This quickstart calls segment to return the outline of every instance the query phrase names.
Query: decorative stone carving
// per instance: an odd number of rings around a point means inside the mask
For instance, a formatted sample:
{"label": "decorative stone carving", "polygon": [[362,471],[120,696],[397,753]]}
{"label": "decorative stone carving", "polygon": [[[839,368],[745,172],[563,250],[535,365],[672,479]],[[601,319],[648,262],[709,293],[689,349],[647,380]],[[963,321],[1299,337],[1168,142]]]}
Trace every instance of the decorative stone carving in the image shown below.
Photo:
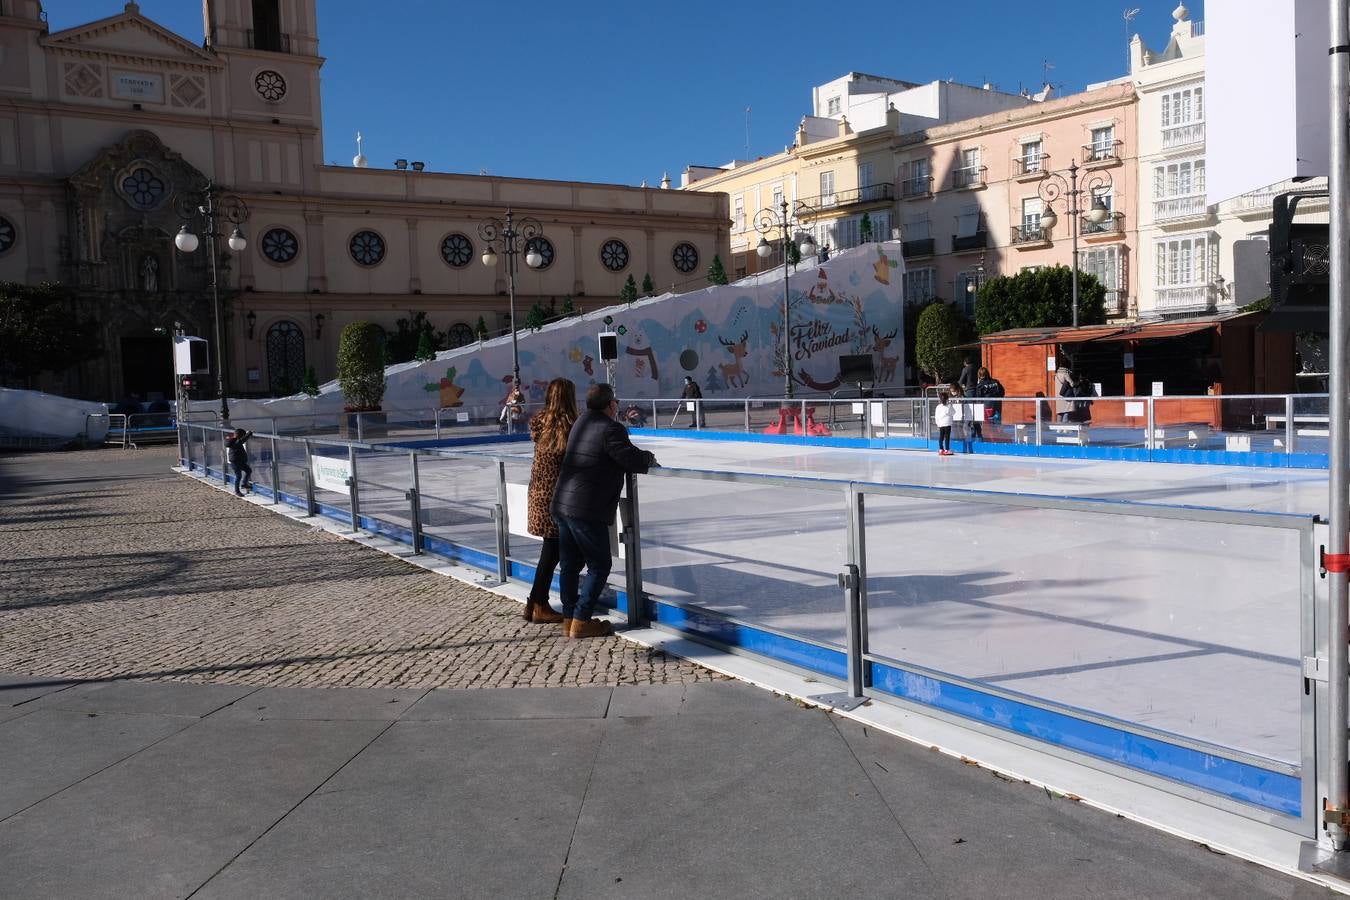
{"label": "decorative stone carving", "polygon": [[66,62],[64,66],[64,83],[66,91],[71,96],[87,98],[102,98],[104,94],[104,80],[102,66],[77,62]]}
{"label": "decorative stone carving", "polygon": [[207,92],[205,79],[201,76],[191,75],[172,75],[170,81],[170,102],[173,107],[201,110],[206,109],[206,98]]}

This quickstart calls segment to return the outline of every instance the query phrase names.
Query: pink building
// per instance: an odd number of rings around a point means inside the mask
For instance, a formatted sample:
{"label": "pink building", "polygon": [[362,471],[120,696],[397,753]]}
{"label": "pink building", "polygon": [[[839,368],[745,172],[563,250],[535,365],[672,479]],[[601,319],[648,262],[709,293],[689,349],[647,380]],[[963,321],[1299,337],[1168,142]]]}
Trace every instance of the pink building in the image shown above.
{"label": "pink building", "polygon": [[[1123,318],[1134,314],[1137,280],[1135,271],[1137,174],[1136,95],[1129,83],[1113,83],[1070,96],[901,136],[896,152],[899,217],[906,257],[905,296],[909,302],[935,297],[954,302],[973,316],[978,286],[987,278],[1042,266],[1072,264],[1072,230],[1077,225],[1080,270],[1093,273],[1107,286],[1107,317]],[[1100,223],[1083,216],[1071,222],[1071,199],[1066,195],[1070,163],[1077,163],[1081,210],[1086,214],[1095,201],[1106,209]],[[1042,228],[1041,217],[1049,205],[1059,218],[1053,228]]]}

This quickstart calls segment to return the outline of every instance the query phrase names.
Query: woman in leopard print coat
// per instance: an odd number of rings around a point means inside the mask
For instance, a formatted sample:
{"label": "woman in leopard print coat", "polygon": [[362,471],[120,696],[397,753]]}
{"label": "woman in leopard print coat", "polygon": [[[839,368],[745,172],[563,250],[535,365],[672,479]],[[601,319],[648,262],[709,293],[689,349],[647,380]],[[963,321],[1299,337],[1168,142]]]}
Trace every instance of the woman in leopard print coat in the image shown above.
{"label": "woman in leopard print coat", "polygon": [[571,429],[578,416],[575,384],[566,378],[556,378],[548,384],[544,409],[530,419],[529,430],[535,449],[528,492],[527,527],[529,533],[542,538],[543,544],[533,583],[524,612],[525,620],[537,623],[559,623],[563,617],[551,608],[549,601],[552,578],[559,561],[559,543],[557,527],[549,511]]}

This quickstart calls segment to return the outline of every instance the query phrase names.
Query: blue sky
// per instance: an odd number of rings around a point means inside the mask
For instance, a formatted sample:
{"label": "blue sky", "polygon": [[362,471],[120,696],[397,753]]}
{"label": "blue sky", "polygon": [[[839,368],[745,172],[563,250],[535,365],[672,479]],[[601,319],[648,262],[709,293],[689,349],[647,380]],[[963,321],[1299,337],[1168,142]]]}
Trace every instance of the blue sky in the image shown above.
{"label": "blue sky", "polygon": [[[972,0],[959,4],[909,1],[860,8],[793,1],[739,7],[702,0],[671,4],[573,2],[451,3],[435,0],[375,4],[362,0],[318,0],[326,160],[349,164],[357,130],[363,132],[371,165],[389,167],[398,157],[426,161],[431,170],[638,184],[645,178],[653,187],[667,170],[676,184],[685,164],[719,165],[746,154],[746,107],[750,107],[750,156],[780,152],[809,108],[811,87],[855,70],[921,82],[949,78],[975,85],[989,80],[1002,90],[1036,89],[1050,61],[1049,80],[1068,92],[1126,73],[1125,8],[1141,8],[1131,28],[1157,50],[1166,44],[1175,0],[1038,0],[1034,4]],[[199,1],[140,0],[142,13],[197,44],[204,35]],[[116,0],[57,0],[47,3],[52,31],[119,13],[124,5]],[[1203,1],[1187,2],[1193,19],[1203,19]]]}

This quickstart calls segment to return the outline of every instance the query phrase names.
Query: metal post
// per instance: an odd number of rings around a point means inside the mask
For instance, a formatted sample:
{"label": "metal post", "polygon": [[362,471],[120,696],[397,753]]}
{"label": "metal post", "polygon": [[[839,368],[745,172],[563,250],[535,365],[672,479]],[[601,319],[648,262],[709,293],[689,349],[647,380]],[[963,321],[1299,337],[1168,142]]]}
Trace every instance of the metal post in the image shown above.
{"label": "metal post", "polygon": [[271,485],[274,505],[281,503],[281,496],[278,455],[278,440],[274,433],[270,440],[271,448],[270,471]]}
{"label": "metal post", "polygon": [[748,397],[744,401],[744,433],[749,434],[751,430],[750,413],[750,401]]}
{"label": "metal post", "polygon": [[205,478],[209,478],[209,472],[210,460],[208,431],[204,425],[201,429],[201,453],[203,476]]}
{"label": "metal post", "polygon": [[857,582],[850,594],[850,602],[846,610],[846,642],[849,654],[848,667],[849,692],[851,697],[861,698],[863,694],[865,664],[864,657],[867,650],[867,594],[865,516],[865,494],[851,484],[848,490],[849,514],[849,569],[856,574]]}
{"label": "metal post", "polygon": [[808,436],[808,430],[806,424],[806,405],[807,401],[804,399],[800,401],[800,412],[799,425],[802,431],[803,436]]}
{"label": "metal post", "polygon": [[[1285,395],[1285,454],[1293,453],[1296,439],[1296,432],[1294,420],[1294,413],[1295,407],[1293,395]],[[1335,402],[1329,399],[1329,405]]]}
{"label": "metal post", "polygon": [[350,474],[348,482],[350,502],[351,528],[353,533],[359,532],[360,511],[359,506],[359,486],[355,447],[348,444],[348,458]]}
{"label": "metal post", "polygon": [[228,486],[229,478],[228,448],[225,440],[226,432],[222,429],[218,434],[220,441],[222,476],[222,483]]}
{"label": "metal post", "polygon": [[315,488],[313,480],[313,450],[311,442],[307,440],[304,442],[305,456],[305,466],[304,470],[306,497],[306,515],[310,517],[314,516],[318,513],[315,492]]}
{"label": "metal post", "polygon": [[355,415],[357,430],[357,441],[364,443],[363,426],[363,418],[364,414],[358,411]]}
{"label": "metal post", "polygon": [[494,517],[496,521],[498,574],[499,581],[504,584],[509,581],[510,571],[509,518],[506,484],[505,462],[497,461],[497,483],[498,501],[494,509]]}
{"label": "metal post", "polygon": [[409,451],[411,488],[405,493],[409,502],[409,509],[414,554],[420,554],[424,552],[424,539],[422,529],[420,505],[420,483],[417,451]]}
{"label": "metal post", "polygon": [[1037,447],[1042,446],[1043,422],[1043,401],[1039,398],[1035,398],[1035,442]]}
{"label": "metal post", "polygon": [[[1350,487],[1350,399],[1347,395],[1347,351],[1350,347],[1350,311],[1347,307],[1347,293],[1350,289],[1350,206],[1344,193],[1350,189],[1350,101],[1350,7],[1342,0],[1331,0],[1331,79],[1330,102],[1331,162],[1329,175],[1330,215],[1330,285],[1329,522],[1328,554],[1343,559],[1350,547],[1350,510],[1346,507]],[[1347,599],[1350,574],[1343,565],[1327,566],[1329,606],[1328,701],[1328,734],[1326,819],[1328,836],[1335,850],[1343,850],[1347,839],[1347,815],[1350,811],[1350,761],[1347,749],[1347,680],[1350,676],[1350,648],[1347,644]]]}
{"label": "metal post", "polygon": [[440,442],[441,439],[441,422],[440,418],[442,409],[438,408],[435,411],[434,419],[435,439]]}
{"label": "metal post", "polygon": [[784,266],[784,289],[783,312],[784,317],[783,342],[785,389],[785,398],[791,399],[793,395],[792,368],[790,350],[790,298],[789,277],[790,255],[788,243],[790,238],[788,224],[787,203],[784,199],[783,204],[782,223]]}
{"label": "metal post", "polygon": [[1145,449],[1151,452],[1154,448],[1155,425],[1156,421],[1155,404],[1155,398],[1151,396],[1147,398],[1146,414],[1146,430]]}
{"label": "metal post", "polygon": [[1072,248],[1071,271],[1072,325],[1076,329],[1079,323],[1078,311],[1079,301],[1078,252],[1080,204],[1079,191],[1077,185],[1077,178],[1078,168],[1075,160],[1069,167],[1071,183],[1070,195],[1072,207],[1069,212],[1071,219]]}
{"label": "metal post", "polygon": [[625,566],[627,605],[625,613],[629,628],[647,627],[649,619],[642,572],[640,531],[640,519],[637,478],[634,473],[627,473],[625,477],[624,500],[624,528],[621,538],[625,551]]}

